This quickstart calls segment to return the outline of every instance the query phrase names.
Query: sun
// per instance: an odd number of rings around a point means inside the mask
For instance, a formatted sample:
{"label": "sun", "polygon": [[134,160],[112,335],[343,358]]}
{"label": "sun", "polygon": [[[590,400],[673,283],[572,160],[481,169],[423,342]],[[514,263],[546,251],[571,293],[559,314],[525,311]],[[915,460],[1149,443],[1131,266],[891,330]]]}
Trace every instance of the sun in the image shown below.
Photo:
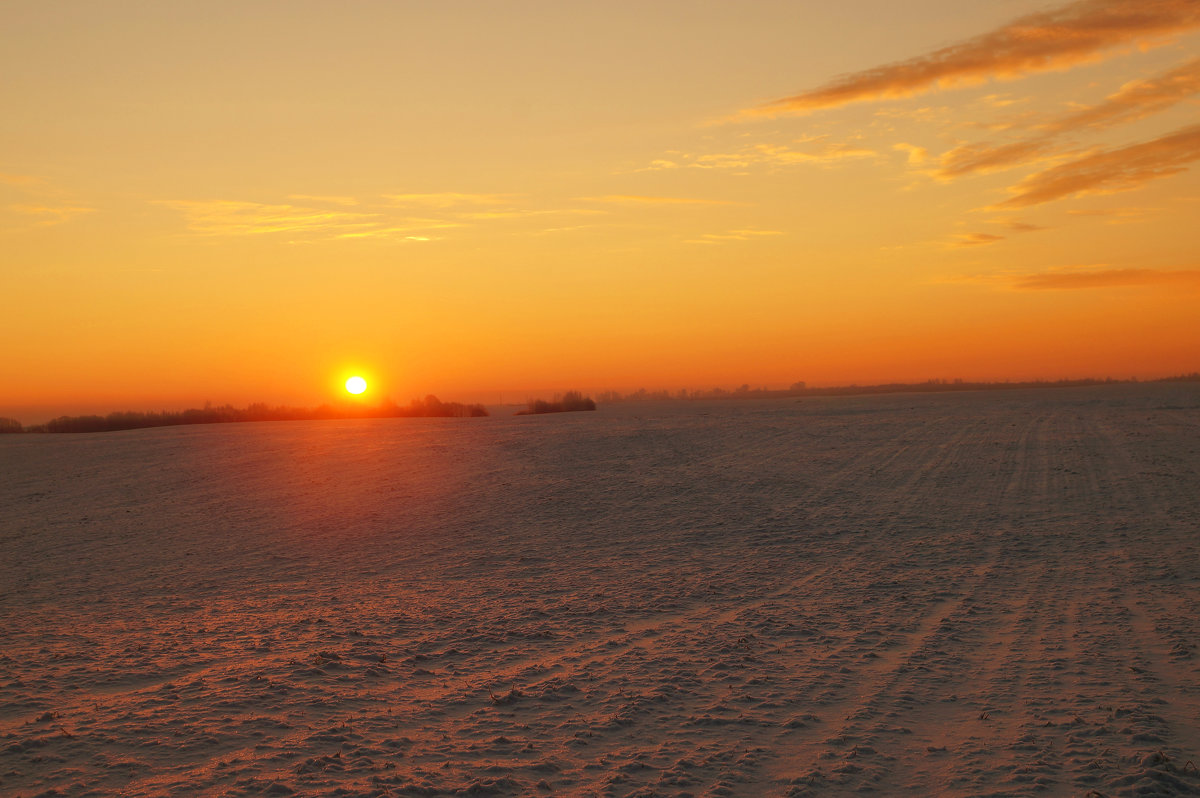
{"label": "sun", "polygon": [[349,393],[357,395],[364,393],[367,388],[366,380],[360,376],[352,376],[345,382],[345,388]]}

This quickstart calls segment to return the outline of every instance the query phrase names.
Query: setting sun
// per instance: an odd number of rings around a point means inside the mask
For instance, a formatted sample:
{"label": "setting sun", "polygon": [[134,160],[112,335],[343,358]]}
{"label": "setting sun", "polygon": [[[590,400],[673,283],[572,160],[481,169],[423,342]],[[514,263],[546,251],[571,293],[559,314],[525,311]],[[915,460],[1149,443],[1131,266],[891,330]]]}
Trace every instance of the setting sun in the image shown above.
{"label": "setting sun", "polygon": [[357,395],[364,393],[367,387],[365,379],[360,376],[353,376],[348,379],[345,384],[345,388],[349,393]]}

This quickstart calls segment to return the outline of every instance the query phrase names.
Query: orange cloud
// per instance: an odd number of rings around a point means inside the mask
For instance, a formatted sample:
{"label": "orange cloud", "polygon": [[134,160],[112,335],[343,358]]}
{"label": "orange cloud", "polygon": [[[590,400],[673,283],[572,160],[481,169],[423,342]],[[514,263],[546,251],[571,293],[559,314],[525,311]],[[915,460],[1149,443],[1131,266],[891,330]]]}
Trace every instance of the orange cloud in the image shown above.
{"label": "orange cloud", "polygon": [[746,229],[729,230],[725,233],[718,233],[703,234],[698,238],[685,241],[685,243],[696,244],[712,244],[730,241],[747,241],[757,237],[784,235],[783,231]]}
{"label": "orange cloud", "polygon": [[963,145],[944,153],[940,159],[940,168],[933,174],[940,179],[951,179],[971,174],[1000,171],[1054,154],[1057,134],[1088,128],[1102,128],[1138,120],[1176,104],[1200,91],[1200,58],[1194,58],[1175,68],[1148,79],[1128,82],[1100,104],[1082,109],[1052,122],[1040,126],[1046,133],[1040,136],[999,146],[986,143]]}
{"label": "orange cloud", "polygon": [[987,245],[995,243],[999,241],[1004,240],[1005,236],[987,233],[977,232],[957,235],[951,243],[952,246],[959,247],[967,247]]}
{"label": "orange cloud", "polygon": [[607,195],[596,197],[580,197],[580,201],[620,204],[656,204],[663,205],[680,204],[703,205],[728,205],[739,204],[731,201],[691,198],[653,196],[632,195]]}
{"label": "orange cloud", "polygon": [[942,164],[934,175],[941,179],[951,179],[969,174],[1000,171],[1037,158],[1049,155],[1053,150],[1053,139],[1049,136],[998,146],[988,144],[972,144],[959,146],[943,154],[940,160]]}
{"label": "orange cloud", "polygon": [[432,193],[388,194],[383,196],[394,204],[401,205],[413,205],[440,208],[447,208],[460,205],[493,205],[511,202],[517,195],[507,194],[480,194],[449,192]]}
{"label": "orange cloud", "polygon": [[1009,235],[1003,235],[997,233],[975,232],[956,234],[947,242],[947,246],[955,248],[974,247],[993,244],[1006,239],[1010,235],[1027,233],[1041,231],[1047,229],[1046,227],[1016,219],[1008,218],[995,218],[988,220],[988,223],[1004,228]]}
{"label": "orange cloud", "polygon": [[926,148],[904,142],[893,145],[894,150],[906,153],[908,164],[919,165],[925,162],[930,154]]}
{"label": "orange cloud", "polygon": [[1044,226],[1018,220],[1008,219],[996,219],[993,223],[1002,225],[1011,231],[1020,233],[1029,232],[1034,232],[1049,229]]}
{"label": "orange cloud", "polygon": [[1098,269],[1056,272],[1026,275],[1017,279],[1013,284],[1014,288],[1022,290],[1062,290],[1138,286],[1177,286],[1200,288],[1200,270],[1167,270],[1130,268],[1132,269]]}
{"label": "orange cloud", "polygon": [[999,207],[1026,207],[1076,195],[1114,192],[1134,189],[1149,181],[1183,172],[1189,163],[1200,158],[1200,124],[1186,127],[1159,138],[1117,149],[1095,153],[1033,174],[1013,187],[1016,195],[1001,203]]}
{"label": "orange cloud", "polygon": [[52,225],[65,222],[77,216],[94,212],[96,209],[82,206],[19,204],[5,206],[7,210],[24,215],[36,217],[38,223],[44,225]]}
{"label": "orange cloud", "polygon": [[994,78],[1017,77],[1027,74],[1066,68],[1103,57],[1104,52],[1128,44],[1200,27],[1200,5],[1193,0],[1081,0],[1051,11],[1028,15],[993,31],[919,57],[846,75],[818,88],[745,111],[743,115],[771,117],[786,114],[795,114],[862,101],[906,97],[941,88],[948,88]]}
{"label": "orange cloud", "polygon": [[681,168],[722,169],[745,169],[755,166],[791,166],[803,164],[828,165],[851,159],[857,159],[877,156],[878,152],[861,146],[852,141],[842,142],[829,141],[827,136],[798,139],[792,143],[804,145],[805,149],[796,149],[786,144],[759,143],[731,152],[695,155],[683,154],[675,161],[656,160],[640,171],[652,171]]}
{"label": "orange cloud", "polygon": [[275,205],[241,201],[216,200],[212,201],[165,201],[158,203],[182,213],[190,231],[207,235],[253,235],[286,232],[348,232],[351,228],[377,227],[376,215],[324,210],[283,204]]}
{"label": "orange cloud", "polygon": [[1148,79],[1128,82],[1098,105],[1083,109],[1046,126],[1050,130],[1057,132],[1067,132],[1083,127],[1105,127],[1124,122],[1135,121],[1176,104],[1190,96],[1200,92],[1200,56],[1190,60],[1173,69]]}
{"label": "orange cloud", "polygon": [[25,186],[36,185],[44,181],[43,179],[35,176],[27,175],[10,174],[0,173],[0,184],[19,186]]}
{"label": "orange cloud", "polygon": [[326,204],[334,204],[346,206],[352,206],[360,203],[356,198],[347,196],[315,195],[305,194],[292,194],[287,197],[293,200],[314,202]]}

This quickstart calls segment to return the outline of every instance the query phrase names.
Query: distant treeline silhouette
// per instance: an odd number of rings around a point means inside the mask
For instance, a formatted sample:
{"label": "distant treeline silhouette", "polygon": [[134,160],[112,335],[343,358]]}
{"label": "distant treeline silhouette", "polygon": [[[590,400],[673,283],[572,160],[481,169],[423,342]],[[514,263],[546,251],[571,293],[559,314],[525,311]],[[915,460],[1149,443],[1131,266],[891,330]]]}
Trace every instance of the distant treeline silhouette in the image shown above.
{"label": "distant treeline silhouette", "polygon": [[596,402],[589,397],[584,397],[580,392],[570,391],[551,401],[547,401],[539,399],[528,401],[526,410],[518,411],[516,415],[538,414],[564,412],[585,411],[594,411],[596,407]]}
{"label": "distant treeline silhouette", "polygon": [[0,432],[65,433],[114,431],[152,427],[239,422],[411,417],[485,417],[489,413],[483,405],[440,401],[436,396],[430,395],[422,399],[413,399],[408,406],[401,406],[388,399],[375,406],[334,406],[327,404],[311,409],[278,406],[273,408],[263,403],[252,404],[245,408],[236,408],[230,405],[178,411],[148,412],[127,411],[111,413],[107,415],[63,416],[43,424],[24,427],[12,419],[0,419]]}
{"label": "distant treeline silhouette", "polygon": [[609,390],[596,395],[601,403],[666,400],[781,398],[807,396],[831,396],[900,393],[971,391],[1066,387],[1079,387],[1120,384],[1188,382],[1200,382],[1200,371],[1186,374],[1149,380],[1105,378],[1101,379],[1078,379],[989,382],[970,382],[959,379],[949,381],[934,379],[919,383],[893,383],[873,385],[856,385],[821,387],[808,387],[804,381],[794,383],[787,389],[751,388],[747,383],[732,391],[717,387],[710,390],[648,391],[644,388],[627,394]]}
{"label": "distant treeline silhouette", "polygon": [[[332,406],[327,404],[313,409],[274,407],[259,402],[242,409],[228,405],[180,411],[146,412],[127,411],[107,414],[56,418],[44,424],[24,426],[17,420],[0,417],[0,433],[93,432],[164,426],[258,421],[409,417],[476,417],[489,415],[484,405],[441,401],[431,395],[402,407],[388,399],[376,406]],[[627,394],[609,390],[597,395],[601,403],[665,400],[784,398],[790,397],[1053,388],[1080,387],[1122,384],[1200,382],[1200,371],[1148,380],[1110,378],[988,382],[951,381],[935,379],[919,383],[809,387],[803,382],[796,382],[786,389],[751,388],[747,383],[732,391],[717,387],[710,390],[648,391],[644,388]],[[573,390],[552,401],[532,400],[518,415],[594,410],[597,402]]]}

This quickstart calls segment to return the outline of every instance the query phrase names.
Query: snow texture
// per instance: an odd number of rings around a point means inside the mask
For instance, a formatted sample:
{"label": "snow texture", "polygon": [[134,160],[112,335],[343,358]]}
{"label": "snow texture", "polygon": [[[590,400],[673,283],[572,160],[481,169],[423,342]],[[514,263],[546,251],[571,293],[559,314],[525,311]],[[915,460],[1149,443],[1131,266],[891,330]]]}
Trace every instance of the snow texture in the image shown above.
{"label": "snow texture", "polygon": [[955,394],[631,404],[551,416],[230,424],[85,435],[22,435],[0,439],[0,795],[628,796],[983,795],[1200,795],[1200,385],[1178,384]]}

